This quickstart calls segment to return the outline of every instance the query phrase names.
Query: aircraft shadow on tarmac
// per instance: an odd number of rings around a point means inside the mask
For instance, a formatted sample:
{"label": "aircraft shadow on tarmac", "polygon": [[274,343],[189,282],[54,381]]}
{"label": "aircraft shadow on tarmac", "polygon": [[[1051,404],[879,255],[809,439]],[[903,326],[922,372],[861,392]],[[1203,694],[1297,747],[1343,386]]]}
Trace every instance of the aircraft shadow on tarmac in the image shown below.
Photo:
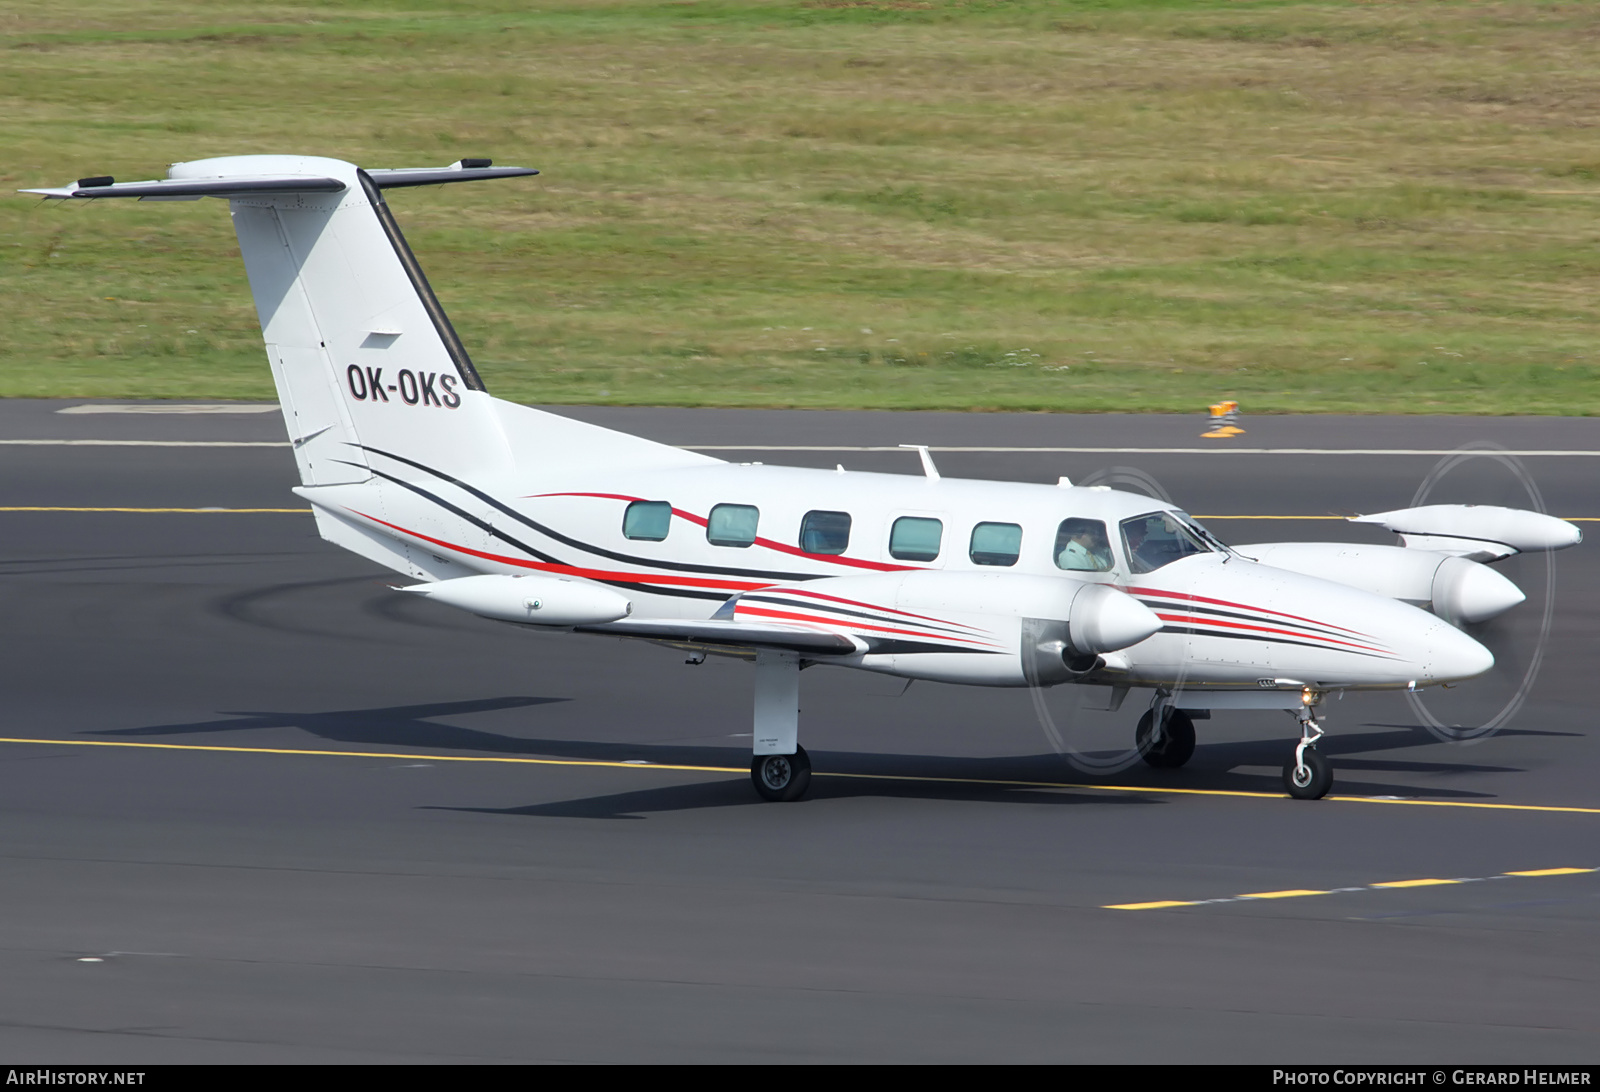
{"label": "aircraft shadow on tarmac", "polygon": [[[1140,765],[1103,780],[1078,772],[1056,754],[989,758],[831,752],[814,757],[815,771],[808,800],[891,797],[948,801],[997,801],[1042,805],[1152,805],[1161,802],[1152,796],[1118,796],[1049,788],[1027,781],[1090,786],[1095,784],[1266,792],[1277,792],[1278,775],[1235,774],[1234,766],[1281,766],[1284,744],[1268,741],[1198,746],[1193,764],[1181,771],[1153,770]],[[434,807],[428,809],[545,818],[640,819],[651,813],[740,806],[762,806],[743,778],[661,787],[510,808]],[[1337,769],[1422,773],[1517,773],[1514,767],[1411,761],[1342,759]],[[1344,775],[1338,790],[1347,795],[1424,796],[1434,799],[1484,799],[1491,793],[1353,782]],[[1421,726],[1402,726],[1406,730],[1352,740],[1363,752],[1383,747],[1409,747],[1432,739]],[[623,749],[653,763],[692,764],[680,751],[714,751],[709,748],[659,748],[635,745]],[[744,751],[720,748],[702,761],[733,765],[744,759]],[[592,744],[544,740],[541,745],[563,747],[574,757],[590,757]],[[672,757],[657,756],[656,750],[671,750]],[[896,780],[904,777],[942,780]]]}
{"label": "aircraft shadow on tarmac", "polygon": [[[328,615],[323,625],[308,623],[305,609],[296,609],[296,596],[325,600],[328,593],[344,590],[360,595],[363,614],[380,616],[388,621],[411,621],[398,613],[403,606],[392,601],[415,598],[397,595],[386,581],[363,574],[312,581],[300,581],[259,586],[221,596],[212,603],[211,611],[218,616],[255,628],[300,636],[347,638],[356,637],[367,642],[396,643],[386,634],[361,625],[363,615],[342,613]],[[461,630],[467,626],[440,624],[430,628]]]}
{"label": "aircraft shadow on tarmac", "polygon": [[[389,579],[363,574],[312,581],[287,582],[254,587],[217,598],[210,608],[214,614],[255,628],[302,636],[358,637],[366,642],[402,643],[410,634],[386,633],[363,623],[375,620],[390,625],[428,630],[435,637],[448,633],[499,636],[506,624],[480,619],[461,611],[409,595],[397,594],[394,589],[398,576]],[[325,600],[327,593],[343,591],[347,599],[354,597],[359,613],[330,614],[323,626],[308,624],[302,599]]]}
{"label": "aircraft shadow on tarmac", "polygon": [[[1045,791],[1037,783],[1263,792],[1279,791],[1279,770],[1291,751],[1288,740],[1200,743],[1190,764],[1181,770],[1154,770],[1137,761],[1119,772],[1098,776],[1075,769],[1064,756],[1053,753],[992,757],[820,750],[813,755],[815,796],[895,795],[945,799],[980,798],[1071,802],[1057,790]],[[189,736],[261,730],[295,729],[327,741],[369,747],[399,747],[587,761],[743,768],[750,762],[745,747],[519,737],[439,723],[434,719],[564,702],[566,697],[505,696],[475,700],[322,712],[222,711],[226,719],[103,730],[91,734],[124,738]],[[1489,800],[1496,793],[1441,786],[1435,777],[1524,772],[1520,768],[1451,761],[1460,750],[1438,743],[1421,724],[1370,725],[1386,732],[1327,736],[1320,747],[1335,761],[1339,794]],[[749,803],[748,785],[724,802],[716,782],[702,787],[678,786],[506,811],[526,815],[608,815]],[[1433,782],[1425,785],[1356,781],[1350,775],[1360,772],[1419,775]],[[1389,759],[1368,756],[1417,747],[1426,748],[1420,757]],[[1506,736],[1561,736],[1573,733],[1507,729]]]}
{"label": "aircraft shadow on tarmac", "polygon": [[[424,805],[421,809],[540,818],[643,819],[649,814],[731,807],[769,807],[752,790],[748,777],[741,775],[715,781],[673,785],[512,808]],[[1095,793],[1025,787],[1005,787],[959,782],[913,782],[874,778],[836,778],[823,773],[814,775],[805,801],[870,797],[947,801],[998,802],[1053,806],[1093,805],[1151,805],[1159,802],[1147,797],[1122,796],[1110,797]]]}
{"label": "aircraft shadow on tarmac", "polygon": [[0,560],[0,577],[46,577],[55,575],[118,572],[145,570],[220,568],[242,565],[257,565],[280,555],[258,552],[219,555],[215,550],[202,553],[188,554],[165,553],[157,556],[138,554],[44,556],[33,558],[9,558]]}
{"label": "aircraft shadow on tarmac", "polygon": [[289,728],[298,729],[324,740],[367,746],[389,746],[534,755],[551,754],[541,741],[527,740],[434,722],[434,718],[559,703],[570,699],[554,697],[510,696],[475,700],[322,712],[250,711],[219,711],[228,719],[105,730],[90,734],[119,737],[178,736]]}

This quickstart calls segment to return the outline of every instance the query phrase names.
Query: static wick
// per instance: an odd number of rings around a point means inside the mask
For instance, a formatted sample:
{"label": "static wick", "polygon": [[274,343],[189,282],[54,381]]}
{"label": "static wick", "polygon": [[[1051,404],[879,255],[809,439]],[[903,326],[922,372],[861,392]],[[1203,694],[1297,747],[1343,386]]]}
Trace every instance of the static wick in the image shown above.
{"label": "static wick", "polygon": [[1211,430],[1201,434],[1203,438],[1228,438],[1244,434],[1245,430],[1236,424],[1239,412],[1239,404],[1235,401],[1222,401],[1209,406]]}

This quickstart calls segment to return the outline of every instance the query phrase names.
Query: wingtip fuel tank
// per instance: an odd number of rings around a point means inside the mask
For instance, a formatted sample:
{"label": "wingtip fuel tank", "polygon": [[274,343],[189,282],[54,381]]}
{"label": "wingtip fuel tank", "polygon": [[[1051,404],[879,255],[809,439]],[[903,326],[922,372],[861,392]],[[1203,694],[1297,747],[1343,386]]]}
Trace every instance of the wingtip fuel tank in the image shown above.
{"label": "wingtip fuel tank", "polygon": [[409,586],[401,589],[490,619],[540,626],[563,627],[601,624],[618,620],[632,613],[631,601],[613,589],[590,582],[545,575],[495,575],[462,577]]}

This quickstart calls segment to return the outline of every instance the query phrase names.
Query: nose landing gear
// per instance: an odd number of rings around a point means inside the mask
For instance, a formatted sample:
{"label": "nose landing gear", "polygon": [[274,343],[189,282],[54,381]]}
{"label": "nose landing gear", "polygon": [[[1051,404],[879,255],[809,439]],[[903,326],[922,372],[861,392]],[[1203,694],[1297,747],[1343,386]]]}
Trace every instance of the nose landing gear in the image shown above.
{"label": "nose landing gear", "polygon": [[1307,689],[1301,709],[1295,713],[1301,725],[1301,738],[1290,761],[1285,764],[1283,772],[1284,787],[1289,796],[1298,799],[1320,799],[1330,790],[1333,778],[1331,764],[1314,746],[1325,735],[1314,710],[1321,700],[1321,696]]}

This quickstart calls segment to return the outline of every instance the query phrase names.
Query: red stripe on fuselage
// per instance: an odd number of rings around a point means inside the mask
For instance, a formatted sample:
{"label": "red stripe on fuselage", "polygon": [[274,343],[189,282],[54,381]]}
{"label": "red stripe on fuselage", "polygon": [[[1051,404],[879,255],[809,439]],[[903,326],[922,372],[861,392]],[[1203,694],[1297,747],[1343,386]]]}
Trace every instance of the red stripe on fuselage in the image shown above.
{"label": "red stripe on fuselage", "polygon": [[[754,540],[754,544],[774,551],[825,563],[882,571],[905,571],[917,569],[921,567],[884,563],[842,556],[809,553],[800,548],[758,536]],[[535,499],[555,497],[585,497],[636,502],[648,499],[618,494],[582,492],[558,492],[546,494],[527,495],[522,499]],[[704,528],[709,524],[707,518],[674,507],[670,510],[674,515]]]}
{"label": "red stripe on fuselage", "polygon": [[826,594],[790,585],[775,585],[763,590],[776,594],[799,595],[883,612],[943,625],[959,626],[971,630],[979,629],[962,623],[917,614],[864,602]]}
{"label": "red stripe on fuselage", "polygon": [[1242,604],[1230,601],[1185,593],[1133,587],[1122,589],[1134,595],[1148,595],[1191,602],[1205,603],[1274,615],[1310,625],[1339,630],[1360,637],[1367,637],[1368,635],[1349,628],[1325,623],[1284,612]]}
{"label": "red stripe on fuselage", "polygon": [[766,608],[747,606],[741,603],[735,609],[735,617],[745,614],[793,621],[801,621],[836,629],[853,630],[864,630],[918,637],[927,640],[954,642],[977,643],[974,639],[939,633],[930,633],[913,630],[867,624],[855,621],[846,621]]}
{"label": "red stripe on fuselage", "polygon": [[1164,621],[1184,623],[1222,628],[1250,630],[1265,633],[1277,634],[1304,639],[1309,638],[1335,645],[1385,654],[1388,650],[1303,632],[1237,622],[1224,621],[1207,616],[1165,614],[1158,611],[1156,616]]}
{"label": "red stripe on fuselage", "polygon": [[766,584],[695,577],[664,576],[638,573],[595,569],[510,557],[477,550],[432,537],[353,509],[346,509],[364,518],[412,537],[458,553],[543,572],[578,576],[594,580],[630,583],[696,587],[734,592],[754,590],[770,586]]}

